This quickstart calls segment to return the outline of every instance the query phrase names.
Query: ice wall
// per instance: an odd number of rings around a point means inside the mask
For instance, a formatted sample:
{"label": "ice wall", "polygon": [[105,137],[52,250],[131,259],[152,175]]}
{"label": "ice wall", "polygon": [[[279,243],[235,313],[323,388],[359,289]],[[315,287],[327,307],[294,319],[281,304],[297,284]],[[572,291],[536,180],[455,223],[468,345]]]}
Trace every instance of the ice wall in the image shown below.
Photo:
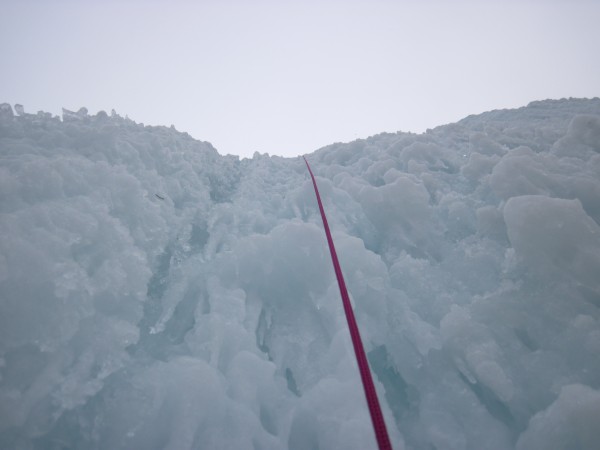
{"label": "ice wall", "polygon": [[[256,449],[372,449],[375,444],[312,187],[302,160],[256,154],[251,160],[219,155],[211,145],[166,127],[147,127],[115,114],[64,111],[62,119],[0,104],[0,448],[29,449],[192,449],[207,448]],[[395,448],[422,449],[596,449],[600,438],[600,99],[536,102],[517,110],[492,111],[420,134],[387,133],[346,144],[335,144],[308,155],[321,191]]]}

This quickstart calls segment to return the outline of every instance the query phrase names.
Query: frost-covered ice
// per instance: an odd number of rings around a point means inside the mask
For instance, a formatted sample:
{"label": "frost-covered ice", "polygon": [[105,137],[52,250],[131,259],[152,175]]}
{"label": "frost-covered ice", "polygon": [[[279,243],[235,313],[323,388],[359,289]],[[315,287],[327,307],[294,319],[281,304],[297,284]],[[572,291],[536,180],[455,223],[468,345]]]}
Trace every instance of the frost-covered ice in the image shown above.
{"label": "frost-covered ice", "polygon": [[[0,448],[23,449],[282,449],[366,449],[375,444],[312,187],[302,160],[256,154],[251,160],[221,155],[210,145],[166,127],[147,127],[115,114],[64,111],[62,120],[45,113],[32,114],[0,104]],[[489,112],[420,134],[383,134],[346,144],[335,144],[308,155],[322,193],[395,449],[597,449],[600,437],[600,99],[535,102],[522,109]]]}

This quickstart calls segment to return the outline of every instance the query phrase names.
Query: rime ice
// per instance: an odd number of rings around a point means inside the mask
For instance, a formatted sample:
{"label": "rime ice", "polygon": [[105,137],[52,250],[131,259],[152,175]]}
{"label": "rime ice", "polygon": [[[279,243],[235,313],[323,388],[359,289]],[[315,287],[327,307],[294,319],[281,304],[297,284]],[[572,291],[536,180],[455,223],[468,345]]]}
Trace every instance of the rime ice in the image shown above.
{"label": "rime ice", "polygon": [[[64,111],[62,120],[0,104],[0,448],[180,449],[213,448],[259,449],[374,448],[374,438],[312,188],[303,161],[256,154],[251,160],[219,155],[211,145],[166,127],[146,127],[115,114]],[[493,111],[421,134],[387,133],[345,144],[334,144],[307,156],[316,175],[395,448],[498,449],[597,448],[600,434],[600,99],[535,102],[518,110]]]}

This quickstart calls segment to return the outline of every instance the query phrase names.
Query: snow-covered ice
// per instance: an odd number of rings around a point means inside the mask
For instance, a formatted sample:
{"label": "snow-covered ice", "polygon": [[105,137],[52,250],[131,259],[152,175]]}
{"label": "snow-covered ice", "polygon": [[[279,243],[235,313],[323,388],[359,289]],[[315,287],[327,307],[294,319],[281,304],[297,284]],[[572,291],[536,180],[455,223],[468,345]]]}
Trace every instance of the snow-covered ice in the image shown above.
{"label": "snow-covered ice", "polygon": [[[43,112],[28,114],[21,105],[0,104],[0,448],[23,449],[357,449],[374,448],[375,442],[312,186],[302,159],[255,154],[251,160],[221,155],[212,147],[172,128],[144,126],[115,114],[63,111],[62,119]],[[597,449],[600,437],[600,99],[540,101],[516,110],[492,111],[422,133],[386,133],[344,144],[334,144],[307,155],[318,181],[395,449]]]}

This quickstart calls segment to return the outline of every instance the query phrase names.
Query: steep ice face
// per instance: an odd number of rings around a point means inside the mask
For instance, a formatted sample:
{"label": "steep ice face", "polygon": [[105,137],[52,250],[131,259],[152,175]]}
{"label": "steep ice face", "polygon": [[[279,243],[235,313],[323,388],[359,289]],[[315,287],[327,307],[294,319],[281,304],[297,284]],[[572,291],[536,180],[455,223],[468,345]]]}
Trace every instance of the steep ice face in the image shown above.
{"label": "steep ice face", "polygon": [[[374,448],[375,442],[312,187],[303,160],[256,154],[251,160],[221,155],[210,145],[166,127],[145,127],[115,114],[64,111],[62,120],[43,113],[34,115],[0,104],[0,448],[237,448],[241,449]],[[334,144],[307,156],[315,173],[395,448],[481,449],[596,448],[600,383],[600,99],[535,102],[520,110],[494,111],[420,134],[383,134],[346,144]]]}

